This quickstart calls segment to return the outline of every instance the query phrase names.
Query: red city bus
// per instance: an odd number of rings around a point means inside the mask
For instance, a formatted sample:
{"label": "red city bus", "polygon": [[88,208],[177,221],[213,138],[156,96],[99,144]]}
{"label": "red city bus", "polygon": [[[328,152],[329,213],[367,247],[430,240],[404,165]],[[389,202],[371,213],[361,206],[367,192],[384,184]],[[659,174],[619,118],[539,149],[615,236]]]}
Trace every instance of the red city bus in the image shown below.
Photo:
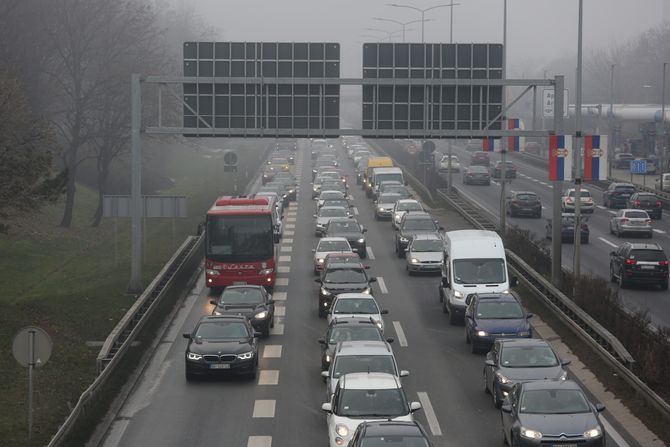
{"label": "red city bus", "polygon": [[274,286],[276,274],[275,249],[273,235],[273,207],[266,198],[254,198],[223,196],[218,199],[207,213],[205,225],[205,265],[206,285],[211,288],[217,288],[240,284],[262,285],[269,289]]}

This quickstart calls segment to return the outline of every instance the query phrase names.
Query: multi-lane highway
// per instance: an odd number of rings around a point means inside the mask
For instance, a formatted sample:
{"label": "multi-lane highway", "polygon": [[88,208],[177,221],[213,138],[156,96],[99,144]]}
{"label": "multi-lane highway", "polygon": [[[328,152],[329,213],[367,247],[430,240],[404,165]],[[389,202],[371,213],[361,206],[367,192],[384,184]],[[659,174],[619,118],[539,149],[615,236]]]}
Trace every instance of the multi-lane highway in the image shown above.
{"label": "multi-lane highway", "polygon": [[[664,211],[662,220],[652,221],[654,232],[652,239],[625,235],[619,238],[609,232],[609,221],[616,211],[602,206],[602,190],[586,183],[585,188],[591,191],[597,206],[593,215],[587,215],[590,232],[590,244],[582,245],[581,254],[582,272],[590,272],[609,279],[609,254],[625,241],[638,242],[654,242],[661,245],[666,253],[670,253],[670,214]],[[518,167],[518,177],[510,181],[507,191],[533,191],[539,195],[543,204],[542,219],[537,219],[522,217],[507,217],[507,225],[530,229],[540,240],[545,238],[547,221],[552,215],[553,204],[552,199],[552,185],[548,178],[547,170],[528,163],[511,153],[511,158]],[[647,311],[653,323],[659,326],[670,326],[670,292],[643,286],[619,291],[624,304],[630,309]],[[454,173],[453,183],[457,188],[495,216],[499,216],[500,190],[500,182],[493,179],[491,186],[464,185],[461,181],[461,174]],[[471,153],[466,151],[463,145],[454,143],[452,151],[458,156],[462,166],[468,166]],[[562,262],[565,268],[572,269],[574,252],[572,244],[563,244],[563,255]],[[491,154],[492,163],[499,159],[498,154]],[[564,188],[572,187],[569,182],[564,182]],[[446,152],[444,146],[437,149]]]}
{"label": "multi-lane highway", "polygon": [[[311,165],[303,144],[295,165],[302,192],[285,213],[284,235],[279,245],[278,279],[274,292],[277,320],[269,338],[261,340],[260,371],[257,380],[232,379],[186,382],[184,375],[184,353],[186,342],[180,334],[191,331],[200,317],[212,312],[204,281],[200,280],[173,321],[139,382],[119,412],[104,442],[105,447],[128,446],[228,446],[267,447],[322,446],[328,444],[325,417],[320,408],[325,396],[325,386],[320,377],[320,346],[316,340],[325,333],[326,321],[317,317],[317,285],[314,281],[311,249],[316,245],[313,216],[314,206],[309,194]],[[423,408],[416,416],[432,437],[435,446],[489,446],[502,444],[500,410],[494,409],[490,396],[483,392],[482,372],[484,356],[471,354],[464,340],[463,326],[449,326],[447,316],[442,313],[437,293],[439,277],[407,276],[403,262],[394,254],[392,229],[388,221],[374,221],[371,203],[357,185],[351,184],[351,192],[355,199],[355,215],[368,230],[367,235],[369,272],[378,278],[373,293],[382,306],[391,312],[385,316],[387,336],[395,337],[393,348],[400,368],[410,370],[410,375],[403,382],[408,399],[421,401]],[[435,213],[447,230],[456,230],[461,219],[441,211]],[[488,205],[495,202],[493,187],[472,193],[486,197]],[[340,151],[341,160],[353,180],[351,166]],[[520,177],[530,186],[536,182]]]}

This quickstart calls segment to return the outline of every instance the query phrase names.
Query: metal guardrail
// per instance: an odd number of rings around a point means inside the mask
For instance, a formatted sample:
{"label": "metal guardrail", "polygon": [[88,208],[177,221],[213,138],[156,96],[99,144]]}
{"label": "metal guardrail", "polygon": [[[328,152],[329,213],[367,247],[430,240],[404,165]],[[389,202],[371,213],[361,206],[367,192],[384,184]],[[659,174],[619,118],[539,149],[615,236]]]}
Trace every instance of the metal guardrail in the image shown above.
{"label": "metal guardrail", "polygon": [[[589,346],[633,388],[646,401],[652,405],[663,415],[666,420],[670,420],[670,405],[639,378],[633,372],[635,360],[618,339],[602,326],[539,273],[526,263],[517,255],[510,250],[506,250],[508,265],[514,274],[518,276],[522,283],[540,299],[579,337]],[[448,195],[445,190],[438,190],[438,195],[444,199],[477,228],[493,230],[497,228],[493,221],[475,205],[458,193],[457,189],[453,187],[454,193]],[[475,213],[470,212],[474,207]]]}
{"label": "metal guardrail", "polygon": [[60,446],[86,408],[91,403],[123,358],[124,354],[138,335],[152,313],[158,306],[164,297],[178,289],[183,289],[185,277],[191,276],[203,257],[204,237],[198,236],[189,236],[180,247],[152,282],[145,290],[107,338],[98,356],[96,363],[98,375],[91,385],[80,395],[79,399],[69,415],[49,442],[48,447]]}

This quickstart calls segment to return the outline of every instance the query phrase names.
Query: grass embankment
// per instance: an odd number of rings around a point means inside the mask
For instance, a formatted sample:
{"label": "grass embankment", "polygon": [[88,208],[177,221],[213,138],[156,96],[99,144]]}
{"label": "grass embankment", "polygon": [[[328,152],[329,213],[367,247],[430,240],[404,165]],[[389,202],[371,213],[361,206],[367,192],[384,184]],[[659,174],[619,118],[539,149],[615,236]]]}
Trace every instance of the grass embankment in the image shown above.
{"label": "grass embankment", "polygon": [[[80,185],[77,192],[73,226],[68,229],[59,227],[63,204],[58,203],[35,215],[22,217],[11,222],[10,235],[0,235],[0,380],[4,386],[0,398],[0,443],[3,447],[45,445],[77,401],[81,393],[95,378],[95,359],[100,347],[86,342],[102,342],[136,298],[125,293],[129,278],[129,219],[118,219],[118,258],[115,264],[114,221],[106,218],[100,227],[91,229],[90,225],[97,203],[97,193]],[[241,192],[247,181],[244,167],[249,165],[248,176],[253,176],[267,142],[244,142],[245,150],[240,150],[240,174],[223,173],[221,156],[175,143],[162,144],[168,158],[165,175],[175,180],[175,187],[160,194],[187,196],[188,217],[176,220],[174,244],[172,219],[151,219],[147,221],[146,248],[143,266],[143,282],[147,285],[188,234],[194,234],[197,224],[218,194],[235,194],[233,184],[237,182],[237,193]],[[27,370],[16,363],[10,350],[15,332],[28,325],[40,326],[50,334],[54,347],[50,361],[34,373],[34,417],[32,442],[27,438]]]}

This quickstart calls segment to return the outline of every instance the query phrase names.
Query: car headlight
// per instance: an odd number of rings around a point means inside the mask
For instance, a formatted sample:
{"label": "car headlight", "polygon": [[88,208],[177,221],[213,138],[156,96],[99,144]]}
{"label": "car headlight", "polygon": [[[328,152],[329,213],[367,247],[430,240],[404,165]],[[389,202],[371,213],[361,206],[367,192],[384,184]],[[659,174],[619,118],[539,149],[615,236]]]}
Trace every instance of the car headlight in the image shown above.
{"label": "car headlight", "polygon": [[322,264],[323,264],[324,260],[323,258],[318,258],[317,261],[317,263]]}
{"label": "car headlight", "polygon": [[210,269],[206,269],[206,274],[212,276],[216,276],[220,275],[220,272],[217,270]]}
{"label": "car headlight", "polygon": [[558,380],[562,381],[567,379],[567,371],[562,371],[558,378]]}
{"label": "car headlight", "polygon": [[384,207],[378,207],[378,211],[380,212],[384,212]]}
{"label": "car headlight", "polygon": [[337,424],[336,426],[336,430],[335,430],[338,435],[342,437],[346,437],[348,435],[349,431],[346,425],[342,424]]}
{"label": "car headlight", "polygon": [[507,384],[511,382],[510,379],[503,375],[502,373],[496,372],[496,376],[501,384]]}
{"label": "car headlight", "polygon": [[361,238],[356,241],[359,243],[364,243],[365,241],[365,239],[363,238]]}
{"label": "car headlight", "polygon": [[410,262],[413,264],[415,264],[419,263],[419,260],[415,258],[411,258]]}
{"label": "car headlight", "polygon": [[382,321],[380,320],[375,320],[375,325],[381,330],[383,330],[383,326],[384,326]]}
{"label": "car headlight", "polygon": [[253,351],[249,351],[249,352],[242,353],[237,355],[237,358],[241,360],[247,360],[253,358],[254,354]]}
{"label": "car headlight", "polygon": [[366,287],[361,293],[367,294],[371,294],[371,289],[370,287]]}
{"label": "car headlight", "polygon": [[584,432],[584,437],[588,439],[595,438],[602,436],[602,432],[599,426],[595,428],[591,429]]}
{"label": "car headlight", "polygon": [[538,431],[534,430],[531,430],[521,426],[520,431],[521,436],[526,438],[533,439],[541,439],[542,437],[542,433]]}
{"label": "car headlight", "polygon": [[331,294],[328,290],[323,287],[321,287],[320,292],[321,295],[326,296],[330,296]]}
{"label": "car headlight", "polygon": [[462,299],[464,298],[464,294],[462,292],[458,291],[454,291],[454,297],[458,299]]}
{"label": "car headlight", "polygon": [[188,352],[187,355],[188,360],[201,360],[202,358],[202,356],[203,355],[190,352]]}
{"label": "car headlight", "polygon": [[268,312],[266,311],[262,311],[258,313],[253,317],[256,319],[264,319],[268,316]]}
{"label": "car headlight", "polygon": [[313,186],[313,191],[318,191],[318,187],[317,186]]}
{"label": "car headlight", "polygon": [[290,191],[289,189],[289,194],[293,194],[294,192],[294,191],[292,188]]}
{"label": "car headlight", "polygon": [[408,242],[408,238],[401,236],[399,237],[399,241],[403,243],[407,243]]}
{"label": "car headlight", "polygon": [[521,331],[517,333],[518,337],[528,337],[530,336],[530,332],[528,331]]}
{"label": "car headlight", "polygon": [[259,275],[269,275],[273,273],[273,269],[272,268],[268,268],[266,269],[262,269],[259,271]]}
{"label": "car headlight", "polygon": [[218,311],[215,311],[214,314],[216,316],[220,316],[224,314]]}
{"label": "car headlight", "polygon": [[476,333],[477,336],[480,337],[484,337],[488,335],[488,333],[486,331],[478,330]]}
{"label": "car headlight", "polygon": [[331,359],[330,355],[328,354],[326,354],[325,361],[328,363],[330,363]]}

